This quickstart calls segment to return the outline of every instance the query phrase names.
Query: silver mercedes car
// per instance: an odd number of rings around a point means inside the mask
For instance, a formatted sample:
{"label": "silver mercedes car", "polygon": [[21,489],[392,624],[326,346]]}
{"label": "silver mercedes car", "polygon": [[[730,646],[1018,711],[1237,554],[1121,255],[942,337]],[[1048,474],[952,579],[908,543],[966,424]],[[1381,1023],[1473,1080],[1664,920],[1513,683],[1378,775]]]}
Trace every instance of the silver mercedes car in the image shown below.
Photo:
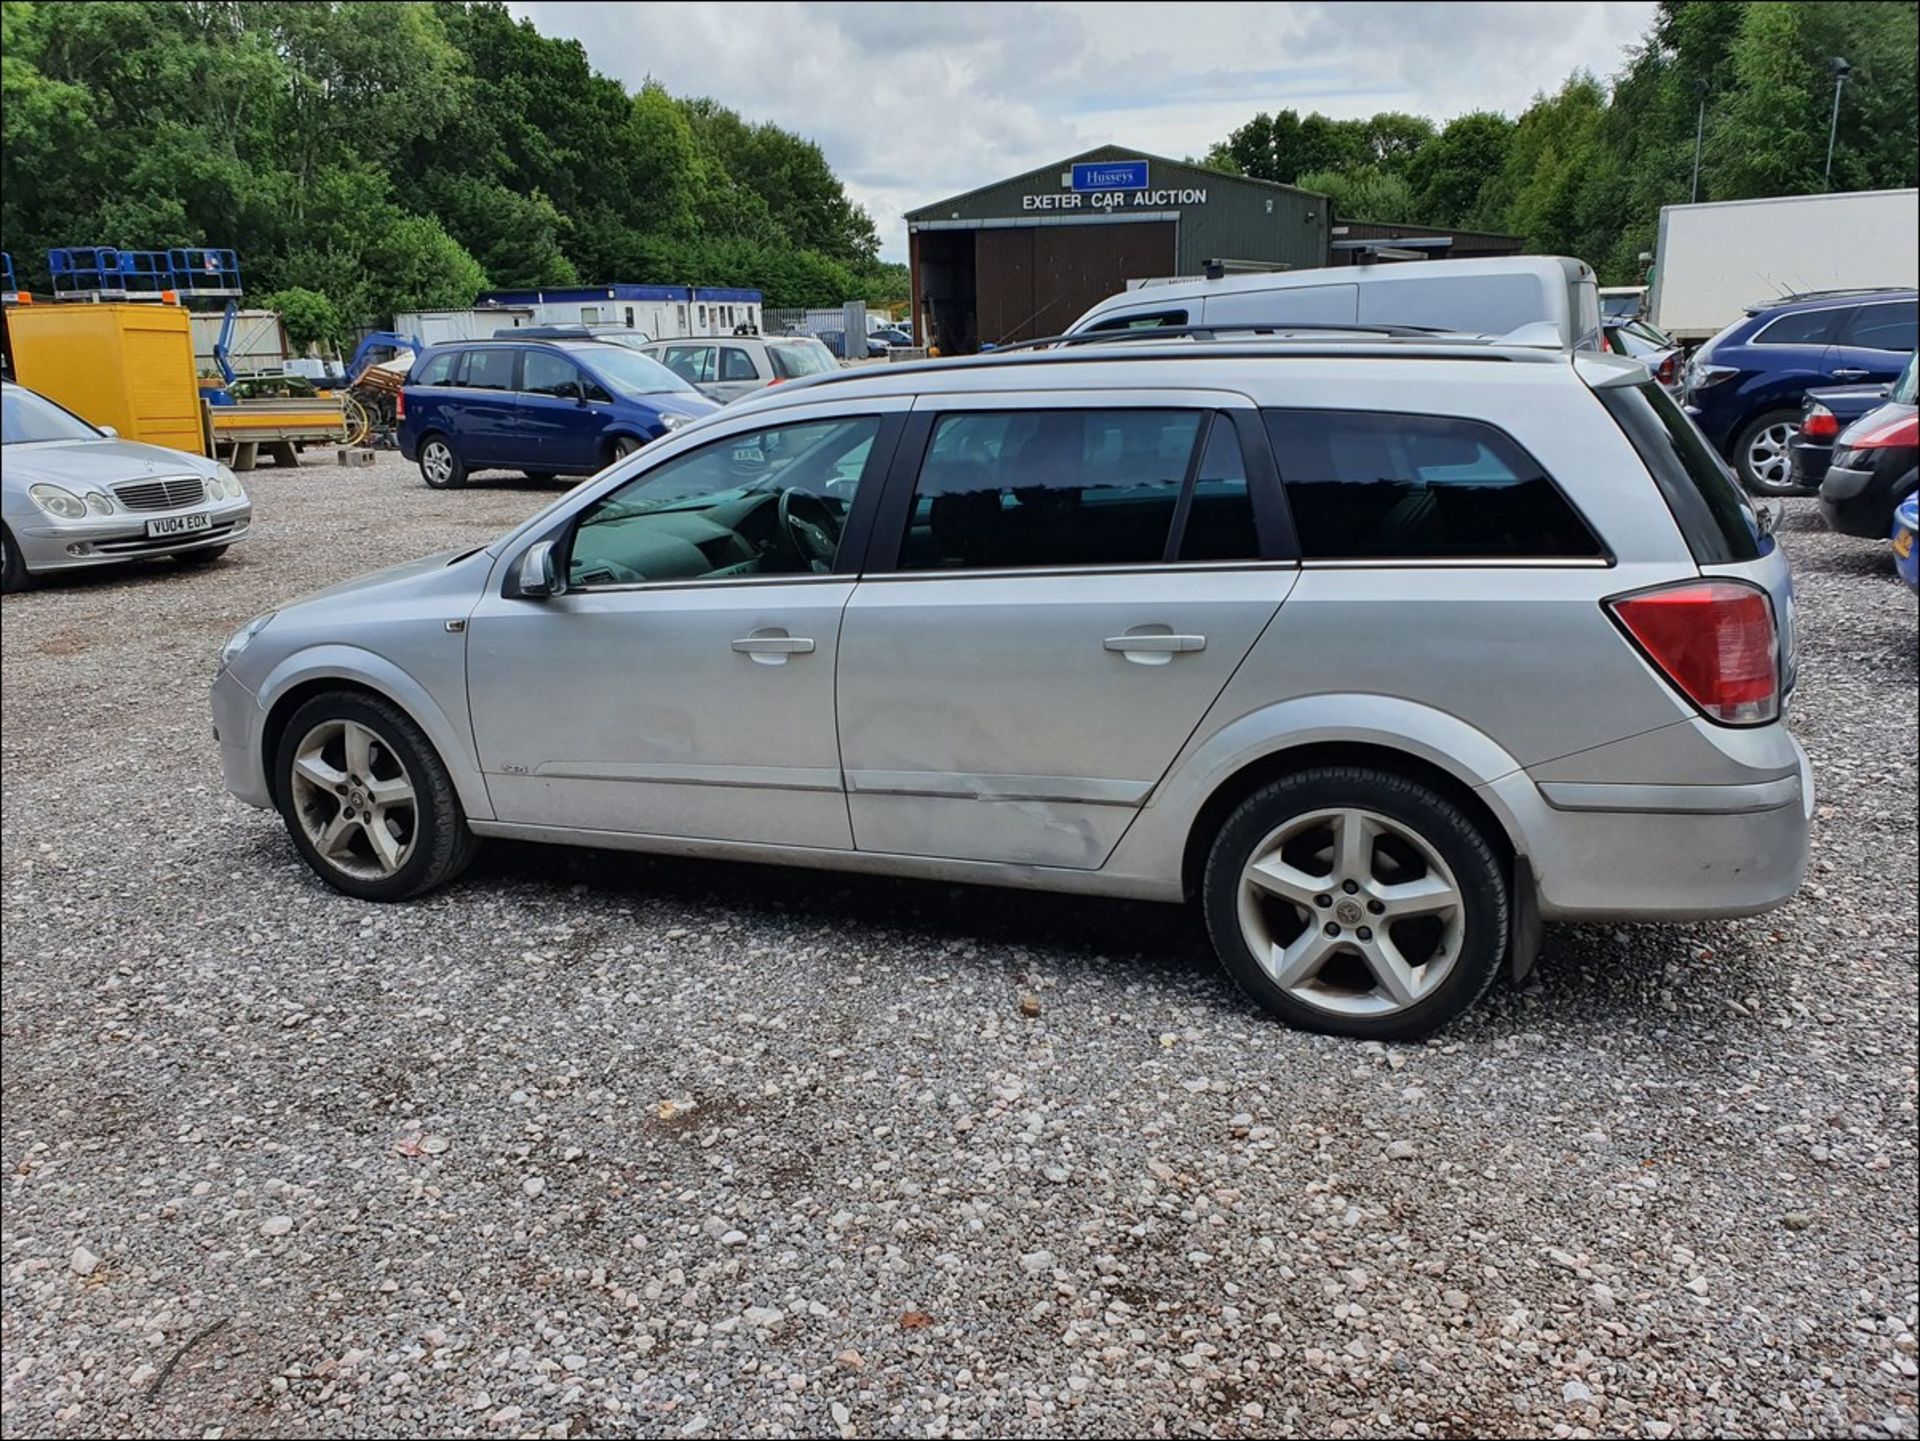
{"label": "silver mercedes car", "polygon": [[110,429],[97,428],[38,393],[11,382],[0,384],[0,440],[4,445],[4,465],[0,467],[0,572],[5,592],[15,592],[46,573],[167,555],[184,564],[210,564],[247,533],[252,507],[239,480],[228,467],[206,457],[121,439]]}
{"label": "silver mercedes car", "polygon": [[1353,333],[1276,339],[1120,340],[845,372],[767,389],[617,462],[491,545],[367,576],[253,619],[228,641],[211,698],[226,784],[247,803],[279,810],[294,848],[331,887],[372,901],[410,898],[457,875],[486,837],[583,844],[1199,904],[1224,967],[1258,1001],[1291,1024],[1382,1040],[1428,1033],[1535,958],[1542,922],[1730,917],[1779,906],[1803,881],[1813,800],[1811,770],[1784,720],[1795,679],[1792,583],[1785,555],[1690,423],[1638,362],[1491,342]]}

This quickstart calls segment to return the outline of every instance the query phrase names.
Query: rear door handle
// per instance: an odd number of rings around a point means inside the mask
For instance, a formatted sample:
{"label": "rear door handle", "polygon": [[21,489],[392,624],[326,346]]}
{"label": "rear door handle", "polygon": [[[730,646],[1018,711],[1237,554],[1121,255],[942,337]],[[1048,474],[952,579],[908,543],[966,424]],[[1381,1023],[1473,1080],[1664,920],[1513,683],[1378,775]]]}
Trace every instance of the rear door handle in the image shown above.
{"label": "rear door handle", "polygon": [[1204,651],[1207,639],[1202,635],[1153,633],[1138,633],[1107,637],[1103,646],[1108,651],[1163,654]]}
{"label": "rear door handle", "polygon": [[1870,373],[1866,370],[1855,368],[1840,368],[1832,372],[1834,379],[1850,383],[1866,379]]}
{"label": "rear door handle", "polygon": [[815,649],[815,641],[811,638],[782,635],[753,635],[748,637],[736,639],[731,642],[731,650],[751,656],[759,664],[783,664],[788,656],[812,653]]}

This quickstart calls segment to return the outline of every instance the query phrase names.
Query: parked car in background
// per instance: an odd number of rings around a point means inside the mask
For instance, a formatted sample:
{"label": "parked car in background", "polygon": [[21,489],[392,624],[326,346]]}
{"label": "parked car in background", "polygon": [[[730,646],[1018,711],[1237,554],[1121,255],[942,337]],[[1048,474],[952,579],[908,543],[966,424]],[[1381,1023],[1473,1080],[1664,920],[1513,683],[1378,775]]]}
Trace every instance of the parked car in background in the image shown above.
{"label": "parked car in background", "polygon": [[399,398],[397,439],[402,455],[418,464],[424,480],[433,488],[460,487],[475,470],[517,469],[535,479],[594,473],[613,461],[716,410],[718,405],[658,362],[623,345],[598,340],[563,339],[548,341],[465,341],[430,347],[417,357]]}
{"label": "parked car in background", "polygon": [[640,349],[709,397],[725,404],[771,385],[839,369],[835,356],[821,341],[810,335],[772,337],[742,336],[655,341]]}
{"label": "parked car in background", "polygon": [[1831,527],[1841,533],[1875,539],[1887,536],[1898,506],[1920,488],[1920,414],[1916,408],[1916,372],[1911,360],[1885,403],[1853,422],[1835,439],[1831,461],[1820,487],[1820,510]]}
{"label": "parked car in background", "polygon": [[1735,469],[1744,485],[1755,494],[1786,494],[1793,491],[1790,443],[1799,426],[1805,391],[1822,385],[1893,381],[1914,349],[1920,324],[1920,292],[1907,288],[1814,293],[1749,307],[1747,314],[1705,343],[1687,362],[1682,375],[1683,402],[1706,436]]}
{"label": "parked car in background", "polygon": [[1898,575],[1910,589],[1920,590],[1920,553],[1916,553],[1917,539],[1916,533],[1920,531],[1920,495],[1909,494],[1896,510],[1890,542]]}
{"label": "parked car in background", "polygon": [[1645,286],[1628,287],[1600,287],[1598,293],[1602,319],[1608,325],[1617,325],[1623,322],[1644,318],[1649,288]]}
{"label": "parked car in background", "polygon": [[564,323],[495,329],[493,338],[520,340],[547,339],[593,339],[637,349],[645,347],[652,339],[648,332],[614,323]]}
{"label": "parked car in background", "polygon": [[[1811,494],[1817,491],[1827,472],[1836,438],[1851,423],[1886,402],[1904,379],[1892,385],[1879,384],[1823,387],[1808,391],[1804,398],[1800,428],[1790,441],[1793,486],[1797,492]],[[1914,364],[1910,356],[1908,369]]]}
{"label": "parked car in background", "polygon": [[890,326],[871,332],[871,338],[882,341],[890,348],[912,348],[915,344],[910,334],[899,328]]}
{"label": "parked car in background", "polygon": [[1065,333],[1215,325],[1396,325],[1491,336],[1568,351],[1601,349],[1602,331],[1595,274],[1584,262],[1567,257],[1515,256],[1308,269],[1177,280],[1127,290],[1102,300],[1073,322]]}
{"label": "parked car in background", "polygon": [[[824,330],[816,333],[816,337],[837,359],[847,359],[846,338],[842,330]],[[888,351],[886,343],[869,335],[860,349],[863,356],[870,359],[884,357]]]}
{"label": "parked car in background", "polygon": [[1801,885],[1814,798],[1809,763],[1782,719],[1796,670],[1788,559],[1674,403],[1635,361],[1469,341],[1301,340],[1091,343],[929,366],[879,366],[764,391],[621,462],[486,547],[365,577],[251,622],[229,641],[211,702],[226,784],[246,803],[280,809],[294,851],[331,887],[367,901],[411,898],[457,874],[487,835],[1199,904],[1224,967],[1252,997],[1289,1023],[1378,1040],[1427,1034],[1473,1004],[1505,969],[1530,965],[1540,919],[1614,922],[1745,915],[1776,907]]}
{"label": "parked car in background", "polygon": [[1614,353],[1626,355],[1645,364],[1660,384],[1672,394],[1678,391],[1684,352],[1676,342],[1642,320],[1611,321],[1603,328],[1608,347]]}
{"label": "parked car in background", "polygon": [[14,593],[44,574],[164,555],[189,566],[211,564],[248,533],[252,508],[240,481],[228,467],[206,457],[121,439],[111,430],[96,427],[40,394],[12,382],[0,382],[0,444],[5,452],[0,468],[0,589]]}

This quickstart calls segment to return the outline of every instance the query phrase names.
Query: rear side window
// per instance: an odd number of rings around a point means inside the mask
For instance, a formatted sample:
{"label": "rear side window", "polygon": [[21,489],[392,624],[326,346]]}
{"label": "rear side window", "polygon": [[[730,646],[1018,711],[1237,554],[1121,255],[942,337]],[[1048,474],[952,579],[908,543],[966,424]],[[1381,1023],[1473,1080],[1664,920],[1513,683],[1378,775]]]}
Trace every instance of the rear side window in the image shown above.
{"label": "rear side window", "polygon": [[1184,308],[1146,314],[1136,313],[1114,317],[1097,322],[1087,328],[1088,332],[1105,332],[1154,329],[1172,327],[1183,327],[1188,325],[1188,313]]}
{"label": "rear side window", "polygon": [[1226,561],[1258,558],[1261,552],[1241,446],[1233,424],[1226,416],[1216,416],[1211,423],[1180,531],[1179,561]]}
{"label": "rear side window", "polygon": [[505,391],[514,389],[515,351],[504,348],[470,350],[464,353],[457,384],[472,389]]}
{"label": "rear side window", "polygon": [[1610,387],[1595,392],[1634,447],[1664,497],[1697,563],[1705,565],[1752,561],[1760,556],[1759,542],[1735,482],[1693,422],[1659,386],[1650,382],[1635,386]]}
{"label": "rear side window", "polygon": [[445,352],[430,358],[417,374],[411,378],[410,384],[422,386],[447,386],[451,381],[455,362],[459,357],[459,352]]}
{"label": "rear side window", "polygon": [[1841,320],[1848,312],[1835,308],[1782,315],[1763,327],[1750,343],[1760,345],[1799,345],[1832,343]]}
{"label": "rear side window", "polygon": [[916,483],[914,503],[899,562],[902,570],[992,569],[1145,564],[1163,560],[1203,417],[1196,411],[1152,410],[1023,411],[946,414],[936,424]]}
{"label": "rear side window", "polygon": [[1864,305],[1848,318],[1840,333],[1840,343],[1851,346],[1909,353],[1916,348],[1916,333],[1920,326],[1920,305],[1913,301]]}
{"label": "rear side window", "polygon": [[1304,559],[1592,559],[1605,554],[1593,534],[1540,465],[1504,433],[1482,422],[1456,417],[1311,410],[1269,410],[1265,416]]}

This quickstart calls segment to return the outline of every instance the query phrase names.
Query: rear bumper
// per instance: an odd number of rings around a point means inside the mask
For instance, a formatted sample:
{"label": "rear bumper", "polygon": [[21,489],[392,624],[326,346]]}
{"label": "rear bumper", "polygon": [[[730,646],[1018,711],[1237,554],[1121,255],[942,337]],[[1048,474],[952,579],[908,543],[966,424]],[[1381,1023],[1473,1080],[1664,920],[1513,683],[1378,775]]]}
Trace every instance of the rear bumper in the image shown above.
{"label": "rear bumper", "polygon": [[1807,441],[1797,433],[1789,442],[1792,481],[1795,485],[1809,489],[1819,488],[1826,475],[1832,458],[1831,444]]}
{"label": "rear bumper", "polygon": [[1837,465],[1829,468],[1820,486],[1820,510],[1827,524],[1839,533],[1870,539],[1884,539],[1889,535],[1896,506],[1893,488],[1898,475],[1892,467],[1869,470]]}
{"label": "rear bumper", "polygon": [[1538,885],[1542,917],[1562,921],[1673,921],[1750,915],[1773,909],[1794,896],[1804,879],[1814,792],[1811,767],[1800,745],[1782,733],[1795,767],[1785,774],[1735,784],[1692,785],[1537,782],[1519,771],[1485,787],[1514,818]]}

